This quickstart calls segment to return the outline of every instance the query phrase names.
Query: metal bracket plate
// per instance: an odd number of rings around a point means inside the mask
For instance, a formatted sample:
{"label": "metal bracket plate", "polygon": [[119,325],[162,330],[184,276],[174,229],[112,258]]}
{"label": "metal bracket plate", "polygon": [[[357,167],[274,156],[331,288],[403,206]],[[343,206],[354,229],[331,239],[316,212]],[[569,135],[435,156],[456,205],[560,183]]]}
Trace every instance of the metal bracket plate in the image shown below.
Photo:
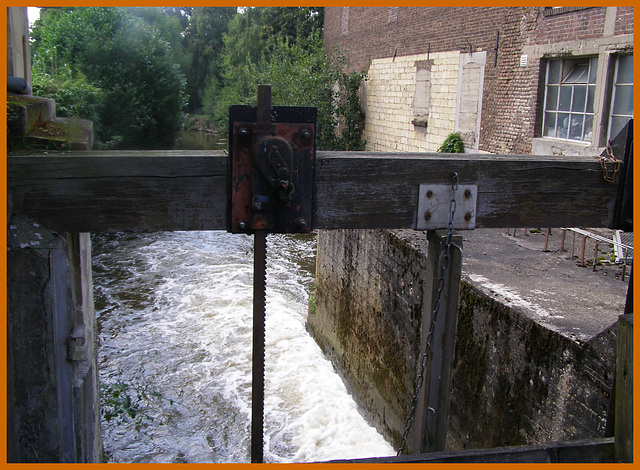
{"label": "metal bracket plate", "polygon": [[272,107],[268,122],[258,123],[254,121],[256,112],[255,108],[232,106],[230,110],[230,183],[229,206],[230,223],[228,229],[231,233],[251,233],[255,230],[265,230],[270,233],[304,233],[313,230],[313,201],[315,158],[315,130],[316,108]]}
{"label": "metal bracket plate", "polygon": [[[417,230],[435,230],[448,228],[450,210],[453,191],[451,185],[431,185],[420,185],[419,192],[416,227]],[[477,201],[477,185],[458,185],[455,196],[456,205],[453,222],[454,229],[461,230],[470,230],[475,228]]]}

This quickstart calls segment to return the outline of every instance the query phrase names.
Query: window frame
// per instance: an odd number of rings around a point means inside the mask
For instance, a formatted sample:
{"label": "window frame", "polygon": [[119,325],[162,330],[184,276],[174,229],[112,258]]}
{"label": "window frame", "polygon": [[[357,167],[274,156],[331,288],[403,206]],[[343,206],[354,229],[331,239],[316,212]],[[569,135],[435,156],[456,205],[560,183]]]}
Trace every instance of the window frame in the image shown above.
{"label": "window frame", "polygon": [[630,83],[618,83],[618,79],[620,62],[620,58],[626,56],[631,56],[631,71],[633,74],[633,53],[620,53],[615,55],[613,67],[613,76],[610,89],[610,100],[607,109],[606,123],[607,126],[606,131],[607,141],[608,141],[616,137],[612,133],[612,125],[614,117],[627,117],[632,120],[633,116],[633,97],[631,100],[631,114],[614,114],[615,101],[619,86],[626,87],[630,87],[633,94],[633,78]]}
{"label": "window frame", "polygon": [[[569,142],[584,143],[592,143],[594,139],[594,128],[596,116],[597,80],[599,61],[598,55],[586,55],[577,57],[563,57],[551,58],[546,61],[544,77],[544,96],[542,114],[542,122],[541,137],[557,139]],[[587,65],[586,73],[587,77],[586,82],[566,81],[577,67]],[[584,88],[584,102],[581,110],[575,110],[576,89]],[[560,62],[558,81],[550,84],[550,75],[553,62]],[[580,129],[579,138],[572,137],[572,125],[576,119],[580,119]],[[568,119],[565,134],[559,135],[560,129],[558,123],[561,115]],[[566,90],[570,90],[569,103],[568,109],[560,109],[563,93],[566,99]],[[552,88],[556,88],[555,104],[553,108],[549,100],[549,95]],[[553,116],[553,131],[552,135],[547,134],[548,128],[548,120]],[[586,133],[589,118],[591,123],[590,128],[590,133]],[[588,105],[591,98],[591,106]]]}

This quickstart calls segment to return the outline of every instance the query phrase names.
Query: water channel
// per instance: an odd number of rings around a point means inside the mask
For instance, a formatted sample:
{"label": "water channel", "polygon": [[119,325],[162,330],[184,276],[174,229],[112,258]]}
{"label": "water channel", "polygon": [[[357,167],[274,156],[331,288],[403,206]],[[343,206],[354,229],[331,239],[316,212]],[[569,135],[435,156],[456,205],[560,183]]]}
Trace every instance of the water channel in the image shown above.
{"label": "water channel", "polygon": [[[103,421],[104,445],[109,462],[250,462],[250,435],[253,237],[214,231],[210,232],[180,232],[97,234],[93,236],[94,295],[99,327],[99,366],[104,410],[111,415]],[[265,403],[265,462],[308,462],[395,454],[393,449],[375,429],[367,424],[337,373],[306,330],[309,298],[314,286],[316,236],[269,235],[268,240]]]}

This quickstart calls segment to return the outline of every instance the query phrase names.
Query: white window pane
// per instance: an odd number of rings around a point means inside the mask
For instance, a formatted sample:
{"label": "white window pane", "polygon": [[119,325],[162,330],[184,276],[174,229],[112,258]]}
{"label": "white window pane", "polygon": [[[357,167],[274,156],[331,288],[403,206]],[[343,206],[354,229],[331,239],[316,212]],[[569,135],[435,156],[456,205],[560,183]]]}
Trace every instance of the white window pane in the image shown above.
{"label": "white window pane", "polygon": [[565,139],[568,138],[569,120],[569,113],[558,113],[557,118],[557,126],[556,137]]}
{"label": "white window pane", "polygon": [[633,85],[621,85],[615,87],[615,94],[612,114],[617,115],[633,115]]}
{"label": "white window pane", "polygon": [[552,84],[556,84],[560,83],[560,77],[561,65],[562,61],[558,60],[548,62],[548,78],[547,83]]}
{"label": "white window pane", "polygon": [[548,86],[547,88],[546,110],[556,110],[557,108],[558,90],[559,86]]}
{"label": "white window pane", "polygon": [[573,140],[582,140],[583,122],[584,115],[582,114],[571,115],[570,124],[569,134],[569,138]]}
{"label": "white window pane", "polygon": [[573,100],[571,110],[575,112],[584,112],[585,107],[587,87],[583,85],[578,85],[574,87]]}
{"label": "white window pane", "polygon": [[630,119],[627,117],[615,117],[615,116],[611,118],[610,139],[614,139]]}
{"label": "white window pane", "polygon": [[589,86],[588,88],[588,92],[586,108],[586,112],[589,113],[594,113],[594,102],[595,90],[595,86]]}
{"label": "white window pane", "polygon": [[633,55],[621,55],[618,59],[618,71],[616,83],[626,83],[633,84]]}
{"label": "white window pane", "polygon": [[584,129],[584,139],[582,139],[586,141],[590,141],[592,140],[593,130],[593,116],[587,115],[585,116]]}
{"label": "white window pane", "polygon": [[544,136],[551,137],[555,137],[555,129],[556,117],[556,113],[547,112],[545,115],[544,132]]}
{"label": "white window pane", "polygon": [[571,107],[571,103],[572,87],[568,86],[560,86],[560,95],[558,109],[562,111],[569,111]]}
{"label": "white window pane", "polygon": [[588,83],[591,84],[595,84],[596,82],[597,69],[598,61],[597,57],[593,57],[590,61],[590,65],[589,78]]}
{"label": "white window pane", "polygon": [[563,81],[563,83],[587,83],[588,73],[588,64],[576,64],[571,70]]}

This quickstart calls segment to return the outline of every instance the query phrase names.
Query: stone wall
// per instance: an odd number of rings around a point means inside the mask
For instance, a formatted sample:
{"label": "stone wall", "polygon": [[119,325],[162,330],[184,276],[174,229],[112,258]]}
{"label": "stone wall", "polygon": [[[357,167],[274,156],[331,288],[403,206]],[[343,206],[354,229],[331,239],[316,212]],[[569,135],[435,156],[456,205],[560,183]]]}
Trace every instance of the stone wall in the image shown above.
{"label": "stone wall", "polygon": [[500,446],[526,445],[598,437],[604,437],[610,402],[610,393],[614,378],[615,354],[615,324],[590,341],[582,344],[543,326],[517,310],[490,297],[467,278],[462,284],[451,400],[451,416],[447,444],[448,449],[485,448]]}
{"label": "stone wall", "polygon": [[[449,133],[453,132],[455,127],[459,61],[459,52],[430,54],[428,59],[427,54],[404,56],[394,58],[376,59],[371,62],[365,84],[367,112],[366,110],[364,137],[370,150],[416,152],[422,151],[435,152]],[[429,91],[424,100],[428,102],[423,125],[415,125],[411,122],[416,118],[414,99],[416,91],[418,68],[428,60],[427,66],[429,71]]]}
{"label": "stone wall", "polygon": [[410,239],[400,237],[396,232],[380,230],[339,230],[320,232],[318,238],[315,309],[307,318],[310,330],[323,350],[332,360],[356,399],[366,411],[371,422],[394,442],[399,442],[402,434],[407,405],[411,397],[416,368],[418,364],[421,334],[422,308],[425,287],[424,268],[426,264],[426,242],[418,237]]}
{"label": "stone wall", "polygon": [[46,463],[79,462],[100,462],[102,454],[97,367],[97,349],[91,278],[89,234],[56,234],[23,217],[13,216],[9,221],[7,249],[7,461],[14,463],[35,462]]}
{"label": "stone wall", "polygon": [[[464,276],[459,309],[447,449],[484,448],[598,437],[604,436],[615,360],[615,336],[609,327],[588,341],[578,341],[561,334],[492,296],[468,277]],[[309,329],[340,372],[370,421],[397,446],[404,429],[404,422],[411,400],[418,364],[426,265],[426,242],[423,234],[411,231],[339,231],[319,232],[315,308],[308,318]]]}

